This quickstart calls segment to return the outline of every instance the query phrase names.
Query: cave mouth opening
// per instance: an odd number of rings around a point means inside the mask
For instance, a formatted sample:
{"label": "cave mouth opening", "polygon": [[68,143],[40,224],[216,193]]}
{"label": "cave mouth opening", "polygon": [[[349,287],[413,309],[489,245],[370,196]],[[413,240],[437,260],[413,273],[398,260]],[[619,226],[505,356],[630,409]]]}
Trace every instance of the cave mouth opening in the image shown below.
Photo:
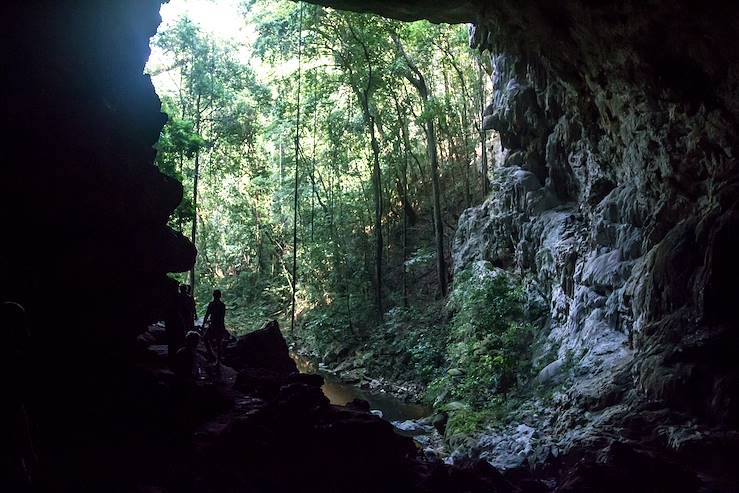
{"label": "cave mouth opening", "polygon": [[[586,354],[550,362],[537,377],[558,386],[561,378],[575,377],[565,392],[540,396],[556,406],[517,406],[523,417],[504,431],[506,443],[486,439],[489,457],[528,461],[506,477],[519,479],[535,463],[556,476],[528,490],[606,491],[611,490],[736,491],[736,381],[736,324],[728,305],[736,298],[732,254],[736,245],[736,46],[734,42],[738,6],[705,2],[674,9],[667,1],[611,7],[566,4],[539,8],[532,2],[499,1],[494,18],[477,19],[501,35],[497,53],[509,67],[495,75],[512,90],[499,100],[505,138],[510,145],[508,187],[496,188],[487,203],[505,212],[527,212],[486,228],[490,206],[465,214],[464,247],[499,257],[521,252],[522,272],[536,276],[542,261],[550,268],[541,285],[543,314],[551,323],[564,314],[568,325],[545,325],[538,335],[558,337],[562,351],[582,344]],[[327,490],[399,491],[396,472],[409,470],[407,458],[418,451],[363,414],[317,439],[304,419],[322,402],[316,393],[284,392],[284,405],[260,409],[249,399],[239,400],[225,428],[219,394],[205,393],[206,414],[221,421],[203,430],[201,408],[186,420],[165,360],[132,343],[169,304],[174,286],[164,273],[188,269],[195,251],[164,226],[183,190],[153,167],[151,147],[161,131],[160,104],[142,70],[158,2],[81,2],[6,2],[0,7],[8,20],[6,86],[8,165],[2,168],[2,208],[8,238],[2,244],[3,298],[21,302],[28,316],[32,344],[5,361],[12,417],[3,421],[18,458],[33,465],[36,444],[42,480],[54,491],[181,491],[232,490],[293,491],[314,483]],[[444,311],[436,293],[429,166],[423,167],[425,144],[419,98],[406,115],[413,145],[383,137],[403,134],[402,118],[376,121],[384,182],[380,228],[375,228],[371,172],[374,148],[355,93],[347,86],[344,93],[318,105],[319,135],[316,174],[304,166],[299,237],[317,239],[300,243],[301,312],[327,315],[300,326],[317,341],[357,340],[374,314],[374,248],[377,231],[384,233],[385,306],[402,307],[406,284],[411,304]],[[200,226],[201,268],[240,299],[262,302],[242,315],[248,325],[289,298],[290,258],[292,139],[293,84],[264,101],[277,112],[254,132],[225,117],[217,122],[257,137],[253,160],[238,164],[206,158],[206,139],[184,124],[169,129],[169,144],[181,144],[183,169],[191,167],[196,149],[203,151],[203,179],[219,183],[210,199],[223,228],[205,216]],[[395,362],[410,375],[409,361],[423,368],[447,348],[429,344],[436,320],[426,312],[419,328],[429,330],[399,353],[364,352],[365,365]],[[452,220],[474,167],[450,158],[474,147],[441,145],[443,205]],[[520,170],[523,159],[547,165],[567,204],[542,187],[534,210],[519,210],[527,188],[541,185]],[[692,81],[711,81],[711,95],[669,79],[653,54],[689,56]],[[313,163],[310,71],[305,71],[301,163]],[[420,491],[455,491],[466,486],[463,470],[445,470],[414,464],[430,474],[433,486]],[[387,309],[374,341],[405,335],[407,311]],[[288,65],[280,49],[296,54],[288,23],[271,22],[275,65]],[[454,68],[432,57],[436,104],[444,103],[444,69],[453,83]],[[258,146],[262,126],[282,135],[270,155]],[[431,1],[366,3],[416,11]],[[320,426],[348,416],[325,404]],[[488,347],[448,347],[482,359]],[[443,375],[447,382],[460,382],[464,368],[450,367]],[[374,94],[403,88],[395,77],[392,84],[371,86]],[[251,171],[246,179],[220,173],[242,166]],[[403,161],[409,155],[408,180],[397,180]],[[541,126],[521,128],[521,116],[531,116]],[[337,477],[326,478],[324,465],[338,463]],[[405,246],[401,217],[413,225]],[[298,443],[302,460],[284,461]],[[337,345],[323,355],[345,354]],[[459,404],[456,415],[472,416]],[[260,108],[247,98],[243,108]],[[469,11],[480,3],[461,2]],[[188,234],[186,215],[179,229]]]}
{"label": "cave mouth opening", "polygon": [[[443,253],[449,271],[450,247],[456,221],[465,207],[481,202],[485,190],[482,161],[491,142],[480,143],[491,136],[481,131],[483,107],[490,98],[487,67],[468,46],[468,26],[395,21],[373,15],[344,12],[307,3],[225,0],[210,2],[175,0],[161,6],[162,23],[152,40],[147,68],[168,119],[157,144],[157,168],[184,184],[184,195],[168,225],[192,240],[199,252],[196,265],[189,274],[173,274],[181,282],[194,284],[200,313],[215,287],[225,292],[236,334],[255,329],[263,321],[275,317],[288,326],[293,270],[293,213],[297,204],[297,250],[298,280],[296,311],[299,316],[317,308],[341,312],[347,326],[368,326],[377,315],[366,310],[381,298],[383,312],[413,301],[424,303],[435,298],[440,277],[413,290],[415,280],[434,274],[433,174],[428,170],[426,142],[429,114],[438,121],[437,139],[441,201],[440,222],[444,222]],[[424,80],[429,100],[424,100],[405,76],[410,67],[399,67],[409,59]],[[377,148],[377,169],[373,169],[374,143]],[[367,131],[368,116],[373,119],[372,132]],[[380,180],[379,192],[373,188],[376,179]],[[294,139],[299,125],[299,146]]]}

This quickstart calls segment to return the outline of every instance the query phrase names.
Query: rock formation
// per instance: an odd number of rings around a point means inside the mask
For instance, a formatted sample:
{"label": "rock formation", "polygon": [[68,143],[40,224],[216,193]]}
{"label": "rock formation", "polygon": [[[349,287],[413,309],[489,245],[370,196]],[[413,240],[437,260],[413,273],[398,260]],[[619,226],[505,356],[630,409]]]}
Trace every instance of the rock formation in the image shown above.
{"label": "rock formation", "polygon": [[167,218],[182,198],[182,185],[160,173],[154,165],[154,144],[166,119],[150,80],[142,71],[149,53],[148,40],[159,24],[159,2],[141,0],[133,2],[35,2],[32,7],[23,2],[5,2],[2,17],[8,19],[3,76],[5,163],[2,170],[2,216],[6,234],[0,257],[3,275],[2,298],[16,300],[26,306],[41,339],[55,345],[61,339],[94,344],[119,343],[157,317],[172,287],[164,274],[188,269],[196,254],[189,242],[166,227]]}
{"label": "rock formation", "polygon": [[[486,260],[525,279],[531,302],[549,308],[540,351],[557,353],[538,379],[542,385],[568,365],[572,376],[549,410],[530,402],[528,421],[539,429],[527,450],[520,449],[516,426],[480,444],[484,455],[501,466],[512,455],[538,465],[557,456],[581,457],[601,452],[601,463],[618,462],[608,451],[627,443],[634,454],[655,454],[660,460],[689,462],[692,473],[717,489],[733,483],[721,474],[732,474],[720,457],[737,447],[738,326],[730,308],[739,295],[737,263],[729,254],[739,246],[737,144],[739,51],[736,44],[739,7],[725,3],[623,2],[619,4],[595,4],[574,0],[560,2],[468,1],[449,8],[440,3],[395,1],[360,5],[344,0],[319,2],[403,18],[475,22],[470,33],[471,46],[491,53],[495,99],[485,112],[487,128],[499,132],[506,159],[494,170],[494,191],[483,205],[467,210],[460,220],[454,243],[454,266],[457,271],[474,261]],[[697,483],[685,480],[680,488],[691,492]]]}
{"label": "rock formation", "polygon": [[187,270],[195,260],[194,246],[166,226],[168,217],[182,198],[182,185],[160,173],[154,165],[154,145],[165,122],[154,88],[143,70],[149,51],[148,42],[160,22],[158,1],[52,1],[26,2],[11,0],[0,7],[4,33],[2,84],[3,165],[0,169],[0,217],[4,228],[0,248],[0,298],[22,303],[30,321],[31,341],[24,367],[14,368],[13,378],[26,377],[25,405],[37,438],[39,460],[48,483],[63,484],[67,477],[81,481],[103,461],[102,442],[113,451],[126,442],[142,438],[149,412],[138,400],[156,396],[132,367],[131,347],[149,322],[160,319],[177,286],[165,273]]}
{"label": "rock formation", "polygon": [[[547,20],[530,12],[520,20],[531,25],[532,38],[515,47],[508,44],[518,36],[500,19],[485,21],[471,31],[472,43],[493,51],[495,99],[487,112],[487,126],[499,132],[507,158],[495,172],[497,189],[482,206],[466,211],[455,239],[455,267],[460,268],[471,260],[484,259],[521,275],[528,282],[528,292],[550,309],[544,342],[558,357],[543,373],[551,373],[568,358],[573,365],[572,378],[546,421],[539,421],[539,447],[552,447],[556,454],[581,453],[590,448],[605,449],[617,442],[692,465],[694,475],[721,484],[722,478],[706,478],[705,467],[716,472],[722,454],[737,447],[737,322],[726,312],[739,289],[733,279],[737,264],[724,253],[737,246],[737,70],[737,51],[722,44],[738,20],[736,8],[624,5],[616,12],[571,4]],[[534,35],[547,29],[556,37],[548,50]],[[711,36],[700,34],[710,24]]]}
{"label": "rock formation", "polygon": [[[455,268],[485,259],[526,279],[533,299],[548,307],[550,320],[540,341],[558,357],[539,378],[544,385],[570,360],[572,376],[547,415],[489,439],[482,452],[506,453],[511,433],[531,441],[519,450],[532,463],[559,471],[560,491],[637,489],[694,491],[701,487],[729,491],[736,486],[737,386],[738,329],[733,304],[739,297],[739,265],[733,257],[739,246],[737,139],[739,115],[739,4],[714,0],[699,2],[624,2],[469,0],[463,2],[322,0],[317,2],[409,19],[475,23],[470,43],[493,54],[495,100],[487,112],[489,127],[499,132],[507,157],[495,173],[496,188],[485,203],[464,213],[455,240]],[[2,77],[4,161],[0,174],[0,212],[5,233],[0,247],[1,297],[25,305],[31,325],[33,351],[29,353],[27,410],[39,443],[40,458],[47,483],[67,490],[109,490],[110,482],[135,470],[140,478],[160,474],[162,456],[181,465],[192,458],[150,445],[178,438],[176,428],[160,428],[172,415],[171,388],[144,371],[131,352],[136,335],[161,314],[175,290],[165,273],[187,270],[194,260],[194,247],[166,227],[166,220],[181,198],[182,187],[153,168],[154,145],[164,122],[151,81],[143,73],[150,38],[159,22],[159,0],[3,2],[5,37]],[[437,485],[464,485],[468,475],[438,468]],[[350,428],[371,447],[381,447],[370,425]],[[284,390],[285,410],[303,393]],[[228,436],[252,438],[267,426]],[[329,419],[327,435],[343,445]]]}

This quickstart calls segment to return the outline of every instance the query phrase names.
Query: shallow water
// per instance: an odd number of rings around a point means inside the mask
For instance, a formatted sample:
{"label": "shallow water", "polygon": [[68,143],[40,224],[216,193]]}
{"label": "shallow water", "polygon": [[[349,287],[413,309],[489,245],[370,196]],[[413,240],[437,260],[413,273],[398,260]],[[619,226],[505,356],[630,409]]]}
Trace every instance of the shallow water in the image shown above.
{"label": "shallow water", "polygon": [[383,392],[375,392],[363,389],[356,385],[343,383],[330,373],[318,370],[315,364],[306,358],[295,354],[291,354],[301,373],[317,373],[323,375],[325,383],[322,388],[323,392],[332,404],[343,406],[356,398],[368,401],[372,410],[378,410],[382,412],[383,418],[389,421],[402,421],[412,419],[419,419],[430,415],[432,411],[430,407],[418,404],[409,403]]}

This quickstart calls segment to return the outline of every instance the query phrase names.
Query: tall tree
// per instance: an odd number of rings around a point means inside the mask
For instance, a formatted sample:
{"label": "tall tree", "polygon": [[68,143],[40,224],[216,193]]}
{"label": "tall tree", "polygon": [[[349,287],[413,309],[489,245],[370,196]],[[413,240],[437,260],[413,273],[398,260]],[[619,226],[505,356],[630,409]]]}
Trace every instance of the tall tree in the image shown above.
{"label": "tall tree", "polygon": [[[165,26],[156,43],[171,56],[154,80],[169,79],[159,90],[170,120],[162,135],[158,165],[184,181],[186,195],[172,224],[193,237],[200,252],[195,277],[201,297],[210,286],[223,288],[230,306],[246,320],[273,317],[290,318],[292,293],[306,309],[296,315],[305,333],[327,340],[365,338],[394,308],[427,303],[448,290],[447,241],[462,210],[471,204],[468,173],[478,133],[478,97],[475,59],[465,46],[463,26],[438,26],[425,22],[402,25],[379,18],[314,7],[303,16],[302,36],[294,36],[300,25],[300,5],[286,0],[244,0],[245,14],[258,35],[253,39],[225,41],[184,20]],[[295,178],[309,180],[309,194],[295,194]],[[311,136],[311,142],[289,151],[294,135]],[[390,35],[396,32],[405,57]],[[299,241],[293,243],[293,224],[297,230]],[[301,283],[294,282],[298,270]]]}
{"label": "tall tree", "polygon": [[484,126],[485,96],[485,91],[482,62],[481,59],[478,63],[479,116],[479,135],[481,146],[481,157],[480,164],[482,192],[482,199],[485,200],[489,192],[488,167],[487,144],[487,138]]}
{"label": "tall tree", "polygon": [[394,32],[393,37],[396,46],[407,67],[403,72],[404,76],[417,90],[423,102],[426,115],[426,133],[428,154],[431,170],[433,197],[433,219],[434,225],[437,263],[437,273],[441,297],[446,297],[448,293],[448,287],[445,254],[444,249],[444,233],[441,209],[441,193],[439,179],[439,169],[437,153],[437,142],[434,118],[430,110],[430,98],[428,86],[425,78],[414,61],[406,51],[398,35]]}
{"label": "tall tree", "polygon": [[303,4],[301,1],[300,6],[299,21],[297,33],[298,39],[298,68],[297,73],[296,106],[295,137],[294,143],[295,155],[295,159],[293,201],[293,224],[292,241],[293,245],[292,260],[292,289],[291,312],[291,332],[295,329],[297,280],[297,250],[298,208],[299,200],[298,196],[299,190],[299,176],[300,148],[301,142],[300,138],[301,110],[300,104],[302,75],[302,59],[303,41],[302,37],[303,25]]}
{"label": "tall tree", "polygon": [[[198,246],[198,229],[199,195],[204,151],[208,153],[208,162],[215,162],[216,150],[225,143],[232,143],[235,137],[249,138],[244,131],[250,125],[242,123],[234,126],[235,121],[242,120],[247,116],[243,114],[244,107],[234,103],[235,95],[244,88],[245,67],[237,62],[228,47],[220,46],[187,17],[182,17],[168,30],[155,38],[156,45],[171,56],[174,63],[169,69],[177,71],[180,79],[177,98],[171,100],[175,106],[170,117],[182,122],[191,122],[190,132],[195,137],[190,139],[191,145],[187,152],[179,152],[180,166],[184,166],[184,156],[192,159],[191,201],[192,213],[190,234],[192,243]],[[189,280],[194,290],[196,282],[196,269],[194,265],[189,274]]]}
{"label": "tall tree", "polygon": [[[347,82],[355,94],[360,105],[364,122],[369,134],[372,159],[372,190],[374,210],[375,262],[374,278],[376,315],[379,321],[384,318],[384,300],[383,263],[384,243],[382,223],[383,213],[383,192],[379,142],[377,136],[377,123],[373,108],[373,95],[380,84],[379,77],[375,69],[375,54],[371,53],[369,45],[371,39],[368,35],[371,30],[377,31],[378,24],[356,15],[341,19],[333,28],[333,36],[341,41],[342,45],[332,50],[347,74]],[[357,65],[353,62],[357,59],[361,59],[362,63]],[[358,32],[358,25],[364,28],[362,32]]]}

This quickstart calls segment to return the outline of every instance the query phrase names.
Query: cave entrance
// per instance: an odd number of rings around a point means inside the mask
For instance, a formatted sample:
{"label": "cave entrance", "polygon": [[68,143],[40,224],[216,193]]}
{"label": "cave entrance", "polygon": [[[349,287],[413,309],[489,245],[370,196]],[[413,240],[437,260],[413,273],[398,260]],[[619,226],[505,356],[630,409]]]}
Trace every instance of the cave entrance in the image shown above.
{"label": "cave entrance", "polygon": [[[147,68],[169,119],[158,143],[157,167],[184,183],[184,198],[170,219],[171,226],[193,240],[199,251],[197,264],[189,275],[179,275],[182,282],[194,282],[199,308],[210,299],[210,289],[224,290],[234,331],[248,331],[267,318],[289,319],[294,251],[298,265],[297,314],[301,325],[309,325],[308,312],[327,314],[331,325],[344,327],[332,339],[351,338],[377,324],[392,308],[436,301],[446,290],[451,240],[456,219],[465,207],[481,202],[487,180],[481,176],[486,146],[481,145],[482,106],[489,99],[487,77],[479,56],[468,48],[467,26],[396,21],[290,1],[176,0],[161,6],[163,22],[151,43],[152,52]],[[297,249],[293,248],[293,223],[297,230]]]}

